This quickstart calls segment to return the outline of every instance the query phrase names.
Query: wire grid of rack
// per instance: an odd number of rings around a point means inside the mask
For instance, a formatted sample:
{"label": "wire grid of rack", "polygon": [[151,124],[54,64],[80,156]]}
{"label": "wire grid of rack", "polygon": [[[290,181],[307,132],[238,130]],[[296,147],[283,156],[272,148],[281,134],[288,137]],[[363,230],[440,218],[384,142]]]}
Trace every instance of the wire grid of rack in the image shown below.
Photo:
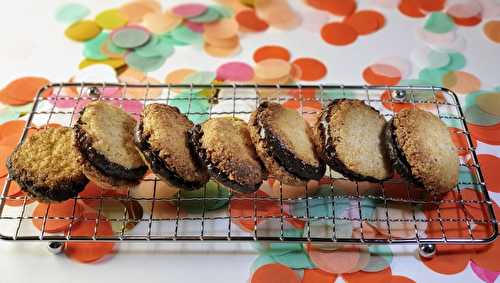
{"label": "wire grid of rack", "polygon": [[[306,188],[303,196],[293,198],[284,196],[283,186],[279,183],[279,193],[270,195],[229,193],[227,197],[205,197],[205,191],[200,198],[182,199],[179,194],[169,198],[157,197],[158,178],[146,178],[143,182],[152,182],[152,196],[137,198],[131,194],[132,189],[119,196],[104,196],[89,198],[99,203],[95,220],[75,215],[75,206],[71,217],[47,216],[31,217],[32,205],[29,196],[7,196],[12,182],[7,178],[0,199],[0,233],[3,240],[92,241],[273,241],[364,244],[391,244],[484,243],[493,241],[498,234],[496,221],[472,140],[457,96],[451,90],[429,86],[392,86],[299,85],[142,85],[115,83],[53,83],[40,90],[29,115],[20,143],[25,140],[30,127],[41,127],[55,121],[71,127],[78,116],[79,105],[95,100],[104,100],[111,102],[137,101],[143,104],[185,102],[180,111],[191,117],[201,116],[205,118],[228,115],[246,119],[262,100],[271,100],[283,103],[298,103],[298,110],[304,115],[310,117],[318,112],[318,108],[334,99],[344,98],[361,99],[378,110],[388,119],[394,115],[391,106],[421,107],[436,114],[441,119],[451,121],[466,144],[459,150],[465,153],[467,162],[462,157],[460,167],[471,175],[467,181],[460,181],[456,188],[456,198],[443,200],[437,198],[415,197],[415,190],[403,179],[393,179],[373,185],[378,187],[373,194],[363,190],[363,184],[349,181],[328,168],[323,184],[332,192],[328,195],[314,195]],[[123,202],[137,201],[150,209],[139,218],[129,218],[130,212],[126,208],[118,215],[107,219],[121,228],[112,236],[101,237],[96,232],[106,205],[111,200]],[[69,228],[83,220],[95,221],[94,234],[86,236],[72,236],[71,232],[52,234],[44,230],[46,222],[59,219],[70,220]],[[154,206],[166,201],[176,207],[176,213],[167,217],[155,217],[153,212]],[[376,201],[382,210],[376,218],[363,216],[362,205],[364,200]],[[202,206],[200,214],[182,214],[178,204],[183,201],[197,201]],[[311,204],[320,199],[331,204],[331,215],[313,215]],[[342,200],[350,201],[358,215],[336,215],[335,207]],[[253,207],[253,214],[236,215],[233,208],[235,201],[248,201]],[[389,208],[395,205],[404,205],[412,212],[404,217],[392,217]],[[228,200],[227,206],[217,211],[208,211],[204,203],[214,200]],[[303,223],[303,235],[287,235],[286,229],[292,221]],[[442,207],[452,205],[463,212],[459,217],[445,217],[441,212]],[[340,221],[347,222],[358,232],[347,236],[338,232]],[[375,236],[368,232],[372,223],[386,225],[386,234]],[[259,212],[258,208],[272,203],[279,205],[279,212],[272,215]],[[439,234],[428,235],[421,230],[421,224],[432,224],[439,225]],[[423,207],[431,207],[437,211],[437,216],[423,218],[416,212]],[[293,215],[288,208],[300,202],[305,209],[304,215]],[[102,95],[105,89],[115,88],[120,91],[120,97],[109,97]],[[42,231],[28,228],[33,219],[43,219]],[[389,194],[387,188],[396,185],[406,191],[396,196]],[[461,192],[470,187],[474,188],[478,198],[464,197]],[[484,225],[490,233],[478,235],[471,229],[477,225]],[[327,232],[317,233],[313,226],[318,222],[327,223]],[[467,206],[479,207],[483,213],[482,217],[468,213]],[[76,104],[72,109],[56,108],[57,102],[72,102]],[[343,182],[351,187],[350,193],[339,193],[338,186]],[[239,229],[237,222],[254,223],[249,231]],[[394,232],[403,225],[406,229],[411,228],[404,238]],[[143,225],[141,229],[128,231],[126,226],[132,222]],[[199,102],[208,103],[208,111],[200,111],[194,105]],[[5,205],[7,201],[17,201],[21,205],[12,208]],[[261,224],[264,220],[271,223],[272,229],[264,229]],[[152,98],[150,92],[162,90],[162,96]],[[453,224],[457,224],[464,231],[451,231]],[[74,197],[74,206],[86,197]],[[41,94],[50,89],[53,96],[46,97]],[[178,91],[189,95],[177,96]],[[313,90],[317,93],[315,97],[310,95]],[[131,113],[136,118],[141,113]],[[155,228],[162,225],[168,228]],[[205,95],[199,94],[202,89]]]}

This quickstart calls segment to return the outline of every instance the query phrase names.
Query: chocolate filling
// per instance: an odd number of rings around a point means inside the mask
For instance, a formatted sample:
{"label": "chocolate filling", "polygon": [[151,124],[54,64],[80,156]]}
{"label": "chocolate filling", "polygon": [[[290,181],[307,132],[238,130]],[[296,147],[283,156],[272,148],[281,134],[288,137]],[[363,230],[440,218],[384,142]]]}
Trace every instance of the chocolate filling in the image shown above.
{"label": "chocolate filling", "polygon": [[130,169],[109,160],[103,155],[93,148],[93,141],[81,126],[82,121],[78,119],[78,122],[74,125],[76,146],[86,160],[102,174],[106,176],[132,181],[136,181],[142,177],[147,171],[147,166],[142,166]]}
{"label": "chocolate filling", "polygon": [[207,152],[203,147],[201,143],[201,139],[203,135],[203,132],[200,125],[195,125],[188,133],[189,139],[189,143],[191,148],[195,153],[199,161],[207,167],[210,174],[219,182],[225,186],[243,193],[251,193],[256,191],[261,187],[262,182],[258,183],[253,187],[246,186],[239,183],[229,178],[229,175],[218,168],[216,163],[213,163],[208,156]]}
{"label": "chocolate filling", "polygon": [[333,106],[348,99],[339,99],[331,102],[323,112],[321,115],[319,124],[320,142],[323,143],[323,155],[325,156],[325,160],[331,168],[340,173],[347,178],[352,180],[377,182],[384,181],[373,177],[360,174],[349,169],[341,160],[337,158],[336,149],[334,145],[334,139],[331,135],[330,131],[329,122],[331,118],[331,110]]}
{"label": "chocolate filling", "polygon": [[311,165],[296,157],[296,155],[285,146],[276,135],[271,132],[261,121],[260,114],[264,109],[268,107],[268,102],[264,102],[259,105],[258,112],[254,125],[260,134],[261,139],[264,143],[264,148],[266,149],[266,153],[271,157],[286,171],[302,180],[307,180],[311,179],[318,180],[324,176],[326,169],[326,165],[320,161],[318,166]]}
{"label": "chocolate filling", "polygon": [[386,127],[384,131],[385,135],[385,142],[388,154],[394,168],[400,175],[408,180],[417,186],[424,187],[421,179],[413,175],[411,171],[411,167],[403,151],[399,145],[395,132],[394,119],[391,119],[386,125]]}
{"label": "chocolate filling", "polygon": [[134,141],[136,145],[150,165],[152,171],[160,176],[164,178],[173,185],[180,188],[187,190],[196,190],[203,186],[205,182],[201,181],[187,181],[174,171],[170,169],[164,160],[160,157],[159,152],[152,149],[148,141],[147,141],[149,137],[143,135],[143,123],[144,122],[140,121],[137,126],[134,137]]}

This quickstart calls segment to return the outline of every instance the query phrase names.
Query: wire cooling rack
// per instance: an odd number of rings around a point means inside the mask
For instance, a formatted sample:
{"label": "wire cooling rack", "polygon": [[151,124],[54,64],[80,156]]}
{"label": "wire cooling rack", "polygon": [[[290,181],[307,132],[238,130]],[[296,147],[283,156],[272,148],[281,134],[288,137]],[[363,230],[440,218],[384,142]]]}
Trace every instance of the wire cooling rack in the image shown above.
{"label": "wire cooling rack", "polygon": [[[160,197],[160,181],[153,177],[144,178],[143,184],[150,184],[151,197],[137,197],[132,189],[122,193],[95,197],[74,197],[73,216],[46,215],[33,218],[32,212],[37,203],[32,201],[28,195],[8,196],[12,185],[10,178],[5,182],[0,199],[0,237],[5,240],[90,241],[267,241],[366,244],[392,244],[483,243],[494,241],[498,233],[496,221],[472,140],[457,96],[448,89],[424,86],[401,86],[395,87],[375,86],[318,85],[145,85],[110,83],[53,83],[40,90],[29,113],[20,143],[25,140],[30,127],[44,127],[52,122],[71,127],[85,104],[94,100],[102,100],[119,105],[135,117],[139,116],[143,106],[152,103],[166,103],[176,105],[193,120],[199,121],[212,117],[229,115],[247,120],[262,100],[278,101],[301,112],[308,121],[312,120],[322,106],[335,99],[346,98],[359,99],[377,109],[389,120],[397,109],[408,107],[418,107],[433,113],[450,126],[455,139],[462,142],[458,148],[461,158],[459,183],[449,198],[443,199],[428,196],[402,179],[393,179],[375,184],[351,182],[329,168],[321,183],[319,194],[309,184],[300,195],[289,196],[289,189],[278,183],[267,187],[268,193],[239,194],[232,192],[222,196],[206,196],[206,187],[201,196],[186,199],[178,194],[171,197]],[[71,235],[71,227],[82,221],[92,221],[95,225],[93,234],[85,236]],[[75,214],[77,203],[93,201],[97,217],[91,218]],[[45,229],[47,223],[56,220],[69,221],[69,232],[51,233]],[[96,232],[104,216],[114,227],[114,236],[101,236]],[[182,202],[193,202],[200,207],[198,213],[183,213]],[[210,211],[207,204],[214,201],[228,202],[221,208]],[[172,210],[168,213],[155,213],[155,207],[160,208],[167,203]],[[130,210],[131,203],[142,206],[141,213],[137,214]],[[33,227],[33,220],[43,222],[41,231]],[[291,227],[301,233],[289,234]],[[115,95],[105,95],[111,89]],[[139,107],[124,107],[128,103]],[[16,202],[16,206],[8,206],[9,202]],[[274,207],[273,213],[265,210]],[[46,96],[48,90],[52,95]]]}

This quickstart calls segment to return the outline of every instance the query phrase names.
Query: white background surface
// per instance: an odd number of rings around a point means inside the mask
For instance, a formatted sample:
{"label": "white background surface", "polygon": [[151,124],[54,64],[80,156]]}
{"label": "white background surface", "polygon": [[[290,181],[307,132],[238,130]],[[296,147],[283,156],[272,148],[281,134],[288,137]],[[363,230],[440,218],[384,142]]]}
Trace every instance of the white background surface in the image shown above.
{"label": "white background surface", "polygon": [[[52,256],[46,250],[46,243],[14,243],[0,242],[0,282],[128,282],[246,282],[249,276],[249,268],[256,255],[248,244],[212,244],[200,243],[140,244],[122,245],[118,254],[110,260],[94,265],[85,265],[74,262],[63,256]],[[312,33],[301,29],[285,32],[270,29],[266,32],[242,36],[242,53],[235,58],[227,59],[214,58],[204,54],[200,47],[179,47],[160,70],[151,74],[161,81],[170,70],[185,67],[215,71],[217,66],[230,60],[241,60],[250,63],[253,50],[264,44],[280,44],[290,49],[293,57],[317,57],[328,65],[328,74],[323,82],[336,83],[362,83],[361,72],[371,61],[388,56],[400,56],[408,59],[413,48],[422,45],[415,37],[415,30],[423,24],[423,20],[410,19],[393,10],[381,10],[387,19],[386,27],[372,35],[360,37],[354,44],[344,47],[334,47],[326,44],[317,33]],[[64,37],[65,26],[56,22],[53,15],[58,5],[69,1],[1,1],[0,14],[0,87],[11,80],[24,75],[36,75],[45,77],[55,82],[67,80],[74,74],[81,59],[83,46]],[[498,70],[500,63],[500,51],[499,46],[487,41],[477,26],[472,28],[460,28],[459,34],[465,35],[468,47],[464,53],[467,59],[465,70],[473,73],[481,78],[485,88],[500,85]],[[398,257],[391,266],[394,274],[402,274],[420,282],[469,282],[477,278],[468,267],[462,274],[451,276],[442,276],[433,272],[414,258],[413,247],[392,250],[406,250],[406,257]],[[92,16],[105,9],[116,7],[125,1],[90,1],[78,1],[92,9]],[[308,9],[298,0],[291,0],[297,10]],[[165,8],[184,1],[162,1]],[[498,151],[498,146],[490,149]]]}

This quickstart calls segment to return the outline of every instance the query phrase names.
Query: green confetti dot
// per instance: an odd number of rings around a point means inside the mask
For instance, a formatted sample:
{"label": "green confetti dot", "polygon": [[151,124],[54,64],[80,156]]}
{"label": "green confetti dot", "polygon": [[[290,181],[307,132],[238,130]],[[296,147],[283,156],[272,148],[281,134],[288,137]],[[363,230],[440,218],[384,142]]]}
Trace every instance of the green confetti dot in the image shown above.
{"label": "green confetti dot", "polygon": [[455,26],[454,22],[453,21],[447,14],[439,12],[434,12],[432,13],[431,13],[424,26],[424,28],[428,31],[435,33],[446,33],[452,30]]}
{"label": "green confetti dot", "polygon": [[177,41],[183,42],[189,44],[196,44],[200,45],[204,42],[200,33],[194,32],[187,27],[183,25],[182,25],[170,32],[171,37]]}
{"label": "green confetti dot", "polygon": [[189,21],[197,23],[209,23],[217,20],[223,16],[218,12],[220,11],[212,6],[209,6],[205,12],[199,16],[191,18],[189,18]]}
{"label": "green confetti dot", "polygon": [[[184,199],[194,199],[192,200],[180,200],[180,206],[186,209],[190,213],[201,213],[203,210],[203,205],[206,210],[215,210],[225,206],[228,202],[229,195],[229,191],[226,187],[222,186],[217,183],[213,181],[209,181],[203,188],[196,190],[191,191],[185,190],[180,190],[180,197]],[[223,198],[221,199],[211,199],[199,200],[204,197],[205,198]]]}
{"label": "green confetti dot", "polygon": [[61,6],[57,8],[55,15],[55,18],[58,22],[66,24],[71,24],[76,22],[84,18],[90,14],[90,9],[87,8],[87,7],[80,4],[74,3],[69,3]]}
{"label": "green confetti dot", "polygon": [[208,111],[209,107],[208,98],[200,95],[198,93],[182,92],[169,100],[168,104],[172,106],[176,106],[181,112],[185,114],[189,112],[191,114],[187,114],[187,117],[194,123],[202,123],[208,119]]}
{"label": "green confetti dot", "polygon": [[228,8],[224,6],[216,5],[210,7],[216,9],[221,16],[225,18],[229,18],[233,16],[233,11]]}
{"label": "green confetti dot", "polygon": [[450,53],[448,54],[450,58],[450,62],[445,66],[442,68],[450,71],[454,71],[459,70],[464,68],[466,64],[466,60],[465,56],[461,53],[457,52],[453,53]]}
{"label": "green confetti dot", "polygon": [[161,37],[153,36],[148,43],[134,50],[136,51],[138,55],[145,57],[149,57],[160,56],[168,57],[172,55],[174,51],[174,49],[170,43]]}
{"label": "green confetti dot", "polygon": [[125,62],[129,65],[144,72],[151,72],[159,69],[165,62],[167,58],[163,56],[145,57],[144,57],[140,55],[136,52],[135,51],[130,53],[125,57]]}
{"label": "green confetti dot", "polygon": [[8,121],[17,119],[20,115],[20,113],[7,106],[6,107],[0,108],[0,124],[1,124]]}
{"label": "green confetti dot", "polygon": [[83,54],[85,58],[95,60],[105,60],[109,58],[106,55],[101,52],[101,47],[103,43],[107,40],[108,36],[108,34],[104,32],[102,32],[96,37],[86,42],[85,41]]}
{"label": "green confetti dot", "polygon": [[443,76],[449,71],[439,68],[423,68],[419,73],[418,79],[422,81],[424,81],[428,84],[435,86],[442,86],[442,80]]}

